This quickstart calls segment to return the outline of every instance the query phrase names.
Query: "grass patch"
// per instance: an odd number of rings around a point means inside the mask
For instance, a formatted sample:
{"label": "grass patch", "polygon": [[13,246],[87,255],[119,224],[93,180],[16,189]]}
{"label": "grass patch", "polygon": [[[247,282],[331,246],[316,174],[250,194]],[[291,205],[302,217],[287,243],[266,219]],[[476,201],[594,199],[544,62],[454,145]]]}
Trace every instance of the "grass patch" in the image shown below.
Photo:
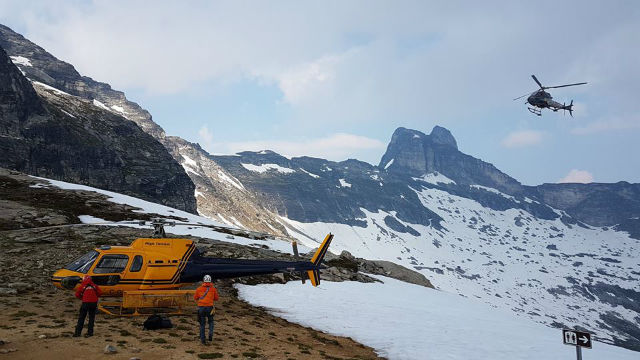
{"label": "grass patch", "polygon": [[28,317],[33,316],[38,314],[31,312],[23,310],[21,310],[17,312],[11,315],[11,316],[18,317]]}
{"label": "grass patch", "polygon": [[124,330],[120,330],[120,336],[130,336],[132,335],[129,331],[122,329]]}
{"label": "grass patch", "polygon": [[260,355],[255,352],[244,352],[241,354],[245,357],[250,358],[258,358]]}
{"label": "grass patch", "polygon": [[164,344],[168,342],[163,338],[155,338],[151,341],[155,343]]}
{"label": "grass patch", "polygon": [[337,340],[326,338],[321,336],[314,332],[311,332],[311,336],[315,339],[319,341],[324,344],[329,344],[337,346],[342,346]]}
{"label": "grass patch", "polygon": [[213,359],[222,358],[224,355],[221,353],[217,353],[217,352],[215,353],[201,353],[196,356],[201,359]]}

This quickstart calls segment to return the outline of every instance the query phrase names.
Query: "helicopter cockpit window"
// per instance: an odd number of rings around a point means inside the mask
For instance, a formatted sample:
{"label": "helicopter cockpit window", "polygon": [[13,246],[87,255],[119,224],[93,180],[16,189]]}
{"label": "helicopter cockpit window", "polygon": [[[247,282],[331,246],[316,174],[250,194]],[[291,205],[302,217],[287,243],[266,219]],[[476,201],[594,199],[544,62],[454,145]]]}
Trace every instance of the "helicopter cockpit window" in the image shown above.
{"label": "helicopter cockpit window", "polygon": [[86,274],[93,264],[99,254],[96,250],[92,250],[74,261],[66,266],[65,269],[82,273]]}
{"label": "helicopter cockpit window", "polygon": [[133,260],[129,271],[132,272],[137,272],[141,270],[143,262],[143,257],[140,255],[136,255]]}
{"label": "helicopter cockpit window", "polygon": [[103,273],[120,273],[124,271],[129,259],[127,255],[122,255],[119,254],[115,255],[104,255],[100,260],[93,271],[93,272],[98,274]]}

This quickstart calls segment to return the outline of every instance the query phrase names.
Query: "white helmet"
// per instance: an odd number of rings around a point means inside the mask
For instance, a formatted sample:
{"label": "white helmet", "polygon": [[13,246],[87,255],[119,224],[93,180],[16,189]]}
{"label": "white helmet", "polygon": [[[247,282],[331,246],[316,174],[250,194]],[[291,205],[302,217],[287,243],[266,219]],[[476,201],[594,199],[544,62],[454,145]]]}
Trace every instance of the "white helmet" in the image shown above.
{"label": "white helmet", "polygon": [[212,280],[210,275],[205,275],[203,281],[206,283],[211,283]]}

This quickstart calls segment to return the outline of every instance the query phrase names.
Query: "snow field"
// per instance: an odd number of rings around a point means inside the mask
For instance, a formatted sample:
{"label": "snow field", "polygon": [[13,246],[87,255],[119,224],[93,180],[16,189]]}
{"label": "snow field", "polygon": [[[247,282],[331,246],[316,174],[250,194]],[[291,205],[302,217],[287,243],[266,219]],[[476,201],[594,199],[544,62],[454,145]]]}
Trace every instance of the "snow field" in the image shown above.
{"label": "snow field", "polygon": [[[241,298],[255,305],[266,307],[273,313],[290,321],[332,334],[351,337],[357,341],[374,348],[381,355],[393,360],[415,359],[460,360],[478,359],[503,360],[565,360],[575,358],[575,348],[562,344],[561,329],[552,329],[520,318],[507,311],[495,309],[478,301],[380,276],[374,276],[385,283],[331,282],[323,281],[319,287],[315,288],[295,282],[273,285],[236,285]],[[597,342],[591,348],[583,350],[583,359],[605,359],[628,360],[640,358],[640,353]]]}

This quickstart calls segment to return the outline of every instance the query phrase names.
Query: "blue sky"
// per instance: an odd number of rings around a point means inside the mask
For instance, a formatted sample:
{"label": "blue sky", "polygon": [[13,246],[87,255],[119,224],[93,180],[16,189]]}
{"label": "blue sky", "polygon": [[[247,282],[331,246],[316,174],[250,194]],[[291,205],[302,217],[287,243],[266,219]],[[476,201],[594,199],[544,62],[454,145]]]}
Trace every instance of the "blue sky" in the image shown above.
{"label": "blue sky", "polygon": [[[0,0],[0,22],[13,28],[64,61],[70,62],[83,74],[108,83],[150,111],[166,132],[199,143],[213,154],[269,148],[289,156],[309,155],[337,160],[357,158],[377,165],[395,128],[402,126],[429,133],[435,124],[450,128],[462,151],[489,162],[525,184],[562,181],[640,182],[640,102],[636,99],[640,91],[640,3],[633,1],[497,2],[359,1],[297,2],[193,1],[188,7],[179,2],[92,1],[65,2]],[[529,75],[534,74],[547,86],[588,80],[587,86],[552,90],[553,97],[560,102],[575,100],[575,117],[546,111],[541,118],[528,113],[523,102],[511,100],[537,87]]]}

